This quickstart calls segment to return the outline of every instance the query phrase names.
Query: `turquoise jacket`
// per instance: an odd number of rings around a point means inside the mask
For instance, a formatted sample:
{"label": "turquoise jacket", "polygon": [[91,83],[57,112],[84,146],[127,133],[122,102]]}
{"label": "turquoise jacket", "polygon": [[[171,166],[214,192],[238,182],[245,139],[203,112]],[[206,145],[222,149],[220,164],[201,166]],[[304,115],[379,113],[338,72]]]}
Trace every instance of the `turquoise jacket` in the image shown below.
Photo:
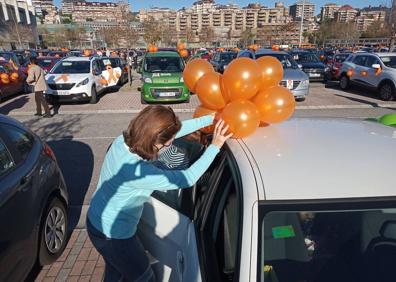
{"label": "turquoise jacket", "polygon": [[[153,191],[158,190],[168,190],[192,187],[209,167],[220,150],[216,145],[210,145],[201,157],[187,169],[183,170],[164,170],[157,167],[150,162],[144,160],[136,154],[130,152],[122,135],[115,139],[105,157],[100,174],[99,181],[88,210],[88,218],[93,226],[109,238],[122,239],[130,238],[134,235],[142,213],[144,203],[147,202]],[[203,127],[213,124],[213,116],[205,116],[200,118],[183,121],[182,126],[175,138],[179,138],[189,134]]]}

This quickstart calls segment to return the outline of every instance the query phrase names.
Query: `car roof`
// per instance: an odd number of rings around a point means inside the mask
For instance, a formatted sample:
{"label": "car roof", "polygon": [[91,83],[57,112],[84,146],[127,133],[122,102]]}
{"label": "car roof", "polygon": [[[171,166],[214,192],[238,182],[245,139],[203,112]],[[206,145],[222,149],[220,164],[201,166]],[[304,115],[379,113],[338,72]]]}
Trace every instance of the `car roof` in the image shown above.
{"label": "car roof", "polygon": [[151,57],[164,57],[162,56],[171,57],[180,57],[180,56],[177,52],[171,51],[160,51],[156,52],[148,52],[147,51],[146,56]]}
{"label": "car roof", "polygon": [[269,55],[273,54],[273,55],[277,54],[288,55],[288,53],[283,51],[272,51],[274,50],[259,48],[261,49],[259,49],[254,53],[258,55],[267,54]]}
{"label": "car roof", "polygon": [[242,140],[250,152],[260,172],[264,187],[265,200],[328,199],[396,196],[395,181],[393,170],[396,160],[396,129],[373,122],[349,119],[325,118],[295,118],[279,124],[261,127],[251,136]]}
{"label": "car roof", "polygon": [[95,57],[85,57],[69,56],[71,57],[67,57],[62,60],[65,61],[90,61],[94,58],[97,58]]}
{"label": "car roof", "polygon": [[396,53],[394,52],[388,52],[384,53],[373,53],[376,55],[380,57],[381,57],[396,56]]}

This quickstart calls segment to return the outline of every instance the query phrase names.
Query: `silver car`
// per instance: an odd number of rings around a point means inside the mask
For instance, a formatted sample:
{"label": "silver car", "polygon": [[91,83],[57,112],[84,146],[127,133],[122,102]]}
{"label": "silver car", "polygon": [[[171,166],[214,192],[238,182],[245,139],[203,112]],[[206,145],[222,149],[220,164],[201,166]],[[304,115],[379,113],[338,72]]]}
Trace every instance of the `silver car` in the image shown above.
{"label": "silver car", "polygon": [[378,94],[381,99],[386,101],[396,99],[396,53],[379,53],[375,54],[371,53],[356,53],[350,55],[343,64],[340,73],[340,88],[344,90],[353,85],[361,86],[372,90],[378,93]]}
{"label": "silver car", "polygon": [[281,62],[283,66],[284,72],[283,78],[280,85],[290,89],[297,101],[304,101],[309,92],[309,77],[302,71],[300,67],[290,55],[286,52],[274,51],[267,49],[260,49],[255,52],[248,50],[239,51],[238,57],[248,57],[253,59],[257,59],[264,56],[271,56],[277,58]]}
{"label": "silver car", "polygon": [[140,238],[151,257],[157,281],[164,282],[238,281],[245,282],[289,282],[293,281],[338,282],[391,282],[396,276],[396,200],[395,177],[392,172],[396,157],[396,141],[394,129],[374,122],[343,119],[325,119],[300,118],[258,129],[255,134],[244,139],[230,139],[199,182],[190,189],[172,190],[154,193],[144,209],[139,228]]}

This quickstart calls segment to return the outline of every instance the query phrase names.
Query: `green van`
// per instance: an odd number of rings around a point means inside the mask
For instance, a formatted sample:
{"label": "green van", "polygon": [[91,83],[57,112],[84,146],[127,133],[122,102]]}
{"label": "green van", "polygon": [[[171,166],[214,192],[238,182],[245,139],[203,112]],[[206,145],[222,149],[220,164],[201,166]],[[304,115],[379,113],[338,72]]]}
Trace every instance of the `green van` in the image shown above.
{"label": "green van", "polygon": [[141,99],[142,103],[177,102],[189,102],[190,93],[183,80],[183,72],[185,65],[183,60],[177,52],[169,51],[158,51],[160,52],[147,53],[143,59],[140,70],[143,84],[140,90],[141,92]]}

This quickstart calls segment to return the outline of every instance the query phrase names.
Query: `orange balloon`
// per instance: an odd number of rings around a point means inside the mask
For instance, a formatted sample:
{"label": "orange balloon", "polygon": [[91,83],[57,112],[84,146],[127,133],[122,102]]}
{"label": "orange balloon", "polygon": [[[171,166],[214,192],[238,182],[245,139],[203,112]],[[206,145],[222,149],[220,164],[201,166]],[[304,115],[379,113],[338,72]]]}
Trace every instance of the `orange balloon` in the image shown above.
{"label": "orange balloon", "polygon": [[[201,105],[197,107],[193,115],[194,118],[202,117],[203,116],[212,114],[217,112],[214,110],[208,109],[205,107]],[[212,125],[200,129],[201,132],[208,134],[213,133],[215,127],[216,126]]]}
{"label": "orange balloon", "polygon": [[177,49],[180,51],[185,49],[186,47],[184,43],[180,43],[177,45]]}
{"label": "orange balloon", "polygon": [[6,73],[1,73],[0,75],[0,79],[3,80],[8,80],[9,78],[8,74]]}
{"label": "orange balloon", "polygon": [[260,117],[259,112],[256,106],[251,101],[247,100],[235,100],[237,101],[230,102],[224,109],[221,114],[222,118],[229,127],[229,131],[233,133],[233,138],[242,138],[250,135],[255,132],[259,125],[260,121]]}
{"label": "orange balloon", "polygon": [[214,72],[214,70],[211,64],[207,61],[206,60],[197,58],[187,63],[187,64],[183,72],[183,76],[184,82],[191,92],[195,92],[195,87],[197,82],[203,75],[207,73]]}
{"label": "orange balloon", "polygon": [[180,50],[179,53],[181,57],[187,57],[189,54],[188,50],[184,49],[182,50]]}
{"label": "orange balloon", "polygon": [[1,82],[4,84],[9,84],[10,83],[10,79],[8,77],[6,78],[1,78]]}
{"label": "orange balloon", "polygon": [[224,108],[226,104],[221,92],[221,74],[215,72],[211,72],[202,76],[198,81],[195,88],[195,92],[199,98],[200,101],[204,107],[215,110],[220,110]]}
{"label": "orange balloon", "polygon": [[17,81],[19,77],[18,73],[14,72],[13,72],[10,77],[11,81]]}
{"label": "orange balloon", "polygon": [[260,119],[261,121],[269,124],[278,123],[288,119],[294,113],[295,107],[295,99],[292,93],[287,88],[279,86],[272,87],[262,90],[254,97],[253,101],[257,107],[260,113]]}
{"label": "orange balloon", "polygon": [[260,87],[261,83],[261,75],[259,66],[254,60],[245,57],[241,57],[232,61],[227,67],[224,72],[223,77],[223,85],[225,93],[224,95],[232,101],[240,99],[249,99],[253,97],[258,91]]}
{"label": "orange balloon", "polygon": [[279,84],[283,77],[283,67],[280,61],[274,57],[270,56],[263,56],[256,60],[256,61],[259,66],[261,74],[261,87],[259,88],[263,89],[279,85]]}

